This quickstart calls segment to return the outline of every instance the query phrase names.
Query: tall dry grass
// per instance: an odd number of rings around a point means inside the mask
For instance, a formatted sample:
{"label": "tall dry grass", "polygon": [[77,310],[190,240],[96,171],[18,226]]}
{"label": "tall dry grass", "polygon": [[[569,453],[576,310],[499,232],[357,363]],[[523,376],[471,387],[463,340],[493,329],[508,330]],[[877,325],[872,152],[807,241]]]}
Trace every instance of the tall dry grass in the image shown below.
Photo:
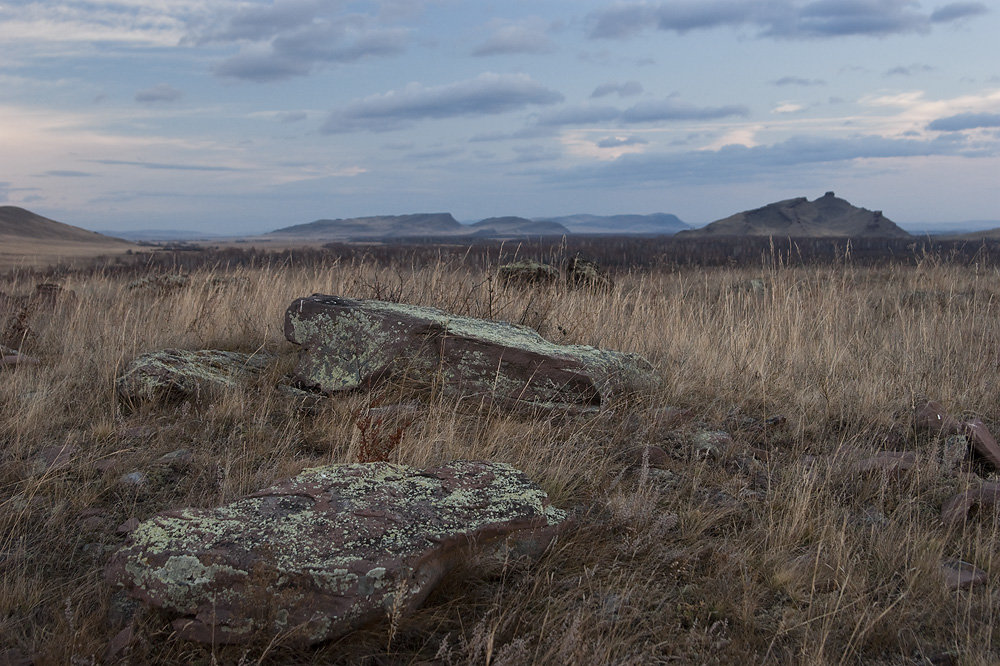
{"label": "tall dry grass", "polygon": [[[356,459],[359,453],[358,410],[414,397],[404,386],[335,398],[309,413],[271,388],[294,363],[295,349],[282,338],[282,314],[292,299],[314,292],[394,299],[533,326],[551,340],[640,352],[655,365],[664,382],[658,394],[588,417],[509,414],[495,408],[476,410],[429,394],[393,454],[398,461],[422,467],[461,457],[510,461],[539,482],[573,519],[541,563],[484,570],[472,563],[444,584],[420,611],[309,651],[297,650],[281,642],[224,647],[187,644],[155,613],[141,614],[131,645],[112,659],[138,663],[774,663],[991,663],[1000,659],[994,640],[997,522],[987,511],[960,528],[944,528],[937,515],[945,498],[980,481],[935,438],[911,430],[909,414],[921,395],[992,421],[998,417],[997,382],[1000,274],[928,260],[915,267],[836,267],[684,270],[622,274],[610,294],[554,287],[502,288],[491,274],[447,262],[406,268],[343,263],[309,271],[290,268],[194,274],[186,287],[166,293],[127,289],[124,281],[97,274],[63,281],[78,297],[33,315],[21,348],[44,363],[0,373],[0,646],[47,663],[98,663],[119,627],[115,602],[102,578],[103,563],[124,538],[117,525],[175,507],[220,505],[311,466]],[[275,351],[281,360],[258,383],[197,404],[153,405],[125,411],[115,398],[114,377],[137,354],[166,347]],[[853,473],[836,451],[916,450],[919,468],[898,476]],[[945,557],[966,560],[989,572],[987,585],[958,593],[945,588],[939,565]],[[660,445],[671,455],[667,470],[637,468],[621,454],[640,445]],[[693,436],[702,429],[729,431],[735,444],[708,457],[697,454]],[[669,424],[657,423],[654,409],[668,405],[689,411]],[[160,457],[182,448],[194,455],[189,465],[166,465]],[[27,294],[35,286],[25,278],[11,278],[0,291]],[[763,418],[784,414],[784,426],[763,427]],[[146,476],[139,486],[122,481],[133,470]],[[64,459],[50,465],[54,447],[66,447]]]}

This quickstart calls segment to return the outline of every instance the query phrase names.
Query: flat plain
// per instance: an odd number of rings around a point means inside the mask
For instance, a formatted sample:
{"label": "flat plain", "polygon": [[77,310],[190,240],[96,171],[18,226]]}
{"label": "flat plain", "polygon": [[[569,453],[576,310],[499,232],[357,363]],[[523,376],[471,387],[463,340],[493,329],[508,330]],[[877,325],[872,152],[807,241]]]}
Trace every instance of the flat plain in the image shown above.
{"label": "flat plain", "polygon": [[[913,411],[926,397],[995,428],[999,418],[1000,271],[990,266],[953,263],[930,255],[872,267],[845,260],[799,267],[765,259],[752,266],[621,268],[610,291],[569,288],[565,283],[502,286],[495,265],[471,265],[455,259],[419,260],[401,250],[396,256],[300,265],[286,261],[254,268],[195,268],[174,289],[134,286],[143,268],[12,272],[0,279],[0,292],[28,299],[39,282],[59,282],[63,294],[6,325],[1,342],[41,362],[0,369],[0,652],[24,663],[475,663],[512,664],[785,663],[984,664],[997,662],[997,513],[985,506],[957,524],[942,523],[941,507],[950,497],[995,479],[996,470],[967,451],[961,441],[914,427]],[[448,578],[416,613],[383,621],[331,643],[305,649],[279,636],[239,645],[194,644],[177,638],[167,616],[146,610],[124,617],[104,576],[105,563],[127,538],[128,522],[180,507],[217,507],[315,466],[359,460],[359,412],[403,400],[419,402],[419,415],[391,450],[390,460],[424,468],[457,459],[504,461],[528,473],[572,519],[541,560],[483,569],[472,561]],[[282,335],[282,315],[293,299],[316,292],[434,306],[457,314],[526,324],[554,342],[590,345],[643,354],[655,367],[661,388],[591,415],[556,415],[468,409],[434,391],[423,393],[392,385],[325,399],[309,411],[273,388],[295,363],[297,351]],[[193,401],[126,406],[116,395],[115,380],[130,359],[163,348],[272,351],[277,359],[258,382]],[[985,574],[972,588],[950,586],[947,564],[965,561]],[[886,451],[912,452],[915,465],[882,467],[865,462]],[[164,455],[188,451],[183,465],[163,467]],[[638,455],[642,447],[659,447],[666,456]]]}

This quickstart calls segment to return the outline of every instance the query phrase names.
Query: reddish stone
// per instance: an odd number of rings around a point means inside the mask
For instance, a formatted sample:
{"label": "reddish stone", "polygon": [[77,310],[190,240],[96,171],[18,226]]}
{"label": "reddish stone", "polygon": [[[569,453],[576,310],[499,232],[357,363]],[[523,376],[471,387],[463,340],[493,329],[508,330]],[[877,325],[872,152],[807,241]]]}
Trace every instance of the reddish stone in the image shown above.
{"label": "reddish stone", "polygon": [[1000,499],[1000,482],[984,482],[980,488],[960,493],[949,500],[942,506],[941,519],[947,525],[957,524],[964,521],[972,507],[977,504],[981,506],[995,507]]}
{"label": "reddish stone", "polygon": [[278,634],[290,641],[308,644],[335,638],[378,619],[415,610],[448,572],[477,553],[499,557],[539,556],[552,540],[566,514],[550,505],[546,494],[519,471],[502,463],[460,461],[425,470],[387,463],[335,465],[305,471],[297,477],[217,509],[188,509],[163,513],[140,524],[111,558],[107,571],[108,580],[125,588],[128,594],[177,618],[173,626],[183,638],[206,642],[240,642],[257,635],[266,641]]}
{"label": "reddish stone", "polygon": [[952,559],[942,562],[941,569],[946,585],[949,590],[967,589],[985,583],[988,577],[986,572],[967,562]]}
{"label": "reddish stone", "polygon": [[931,429],[937,431],[944,436],[955,434],[961,434],[966,436],[971,440],[976,451],[990,462],[995,468],[1000,469],[1000,445],[979,418],[965,422],[959,421],[947,413],[939,402],[929,401],[917,408],[915,418],[917,426]]}

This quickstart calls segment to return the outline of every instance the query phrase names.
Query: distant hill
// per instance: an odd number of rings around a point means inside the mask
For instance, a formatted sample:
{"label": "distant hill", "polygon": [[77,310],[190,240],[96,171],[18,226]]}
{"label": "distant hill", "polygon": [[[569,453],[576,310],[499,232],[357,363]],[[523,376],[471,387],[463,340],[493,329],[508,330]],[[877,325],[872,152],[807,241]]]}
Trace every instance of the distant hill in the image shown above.
{"label": "distant hill", "polygon": [[329,240],[342,240],[362,238],[393,238],[460,234],[468,230],[449,213],[429,213],[421,214],[364,217],[343,219],[323,219],[308,223],[290,226],[270,232],[267,236],[277,236]]}
{"label": "distant hill", "polygon": [[833,237],[872,237],[905,238],[911,235],[883,215],[880,211],[872,211],[854,206],[845,200],[836,197],[833,192],[827,192],[824,196],[811,202],[803,197],[773,203],[757,209],[742,212],[711,223],[705,227],[678,233],[678,237],[723,236]]}
{"label": "distant hill", "polygon": [[974,225],[992,225],[988,228],[981,228],[970,231],[957,232],[941,230],[934,232],[935,238],[946,240],[1000,240],[1000,221],[973,221],[975,222],[961,223],[953,225],[960,228],[964,227],[967,228]]}
{"label": "distant hill", "polygon": [[604,216],[585,214],[579,214],[559,217],[539,218],[539,221],[555,222],[564,226],[576,234],[602,234],[607,235],[620,234],[668,235],[691,228],[675,215],[663,213],[655,213],[646,215],[631,214]]}
{"label": "distant hill", "polygon": [[52,220],[16,206],[0,206],[0,239],[30,241],[57,241],[63,243],[78,243],[98,245],[119,244],[128,244],[124,240],[90,231],[77,227]]}
{"label": "distant hill", "polygon": [[557,236],[570,234],[570,229],[556,222],[543,220],[539,221],[513,216],[506,216],[485,219],[467,226],[475,235],[481,237],[536,236]]}

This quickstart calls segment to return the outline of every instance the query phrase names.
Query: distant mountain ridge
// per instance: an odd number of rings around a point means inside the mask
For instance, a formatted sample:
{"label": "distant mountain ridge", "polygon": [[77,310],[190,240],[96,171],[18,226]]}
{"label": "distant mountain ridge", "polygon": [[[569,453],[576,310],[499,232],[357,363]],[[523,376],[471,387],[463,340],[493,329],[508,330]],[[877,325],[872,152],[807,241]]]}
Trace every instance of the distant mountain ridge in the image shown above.
{"label": "distant mountain ridge", "polygon": [[642,214],[627,214],[603,216],[588,214],[578,214],[558,217],[536,218],[537,221],[547,221],[561,224],[573,234],[612,235],[620,234],[665,235],[675,234],[680,231],[690,229],[689,225],[679,219],[676,215],[664,213]]}
{"label": "distant mountain ridge", "polygon": [[359,238],[384,238],[449,235],[461,233],[467,229],[449,213],[423,213],[419,214],[375,216],[341,219],[321,219],[313,222],[289,226],[270,232],[268,236],[292,236],[302,238],[316,238],[333,240]]}
{"label": "distant mountain ridge", "polygon": [[63,242],[104,245],[117,243],[128,244],[124,240],[90,231],[50,219],[16,206],[0,206],[0,238],[40,241]]}
{"label": "distant mountain ridge", "polygon": [[905,238],[911,235],[883,215],[881,211],[872,211],[854,206],[845,200],[836,197],[833,192],[827,192],[824,196],[811,202],[802,197],[772,203],[760,208],[741,212],[711,223],[701,228],[678,233],[678,237],[727,236],[835,237],[872,237]]}
{"label": "distant mountain ridge", "polygon": [[535,220],[513,216],[505,216],[484,219],[467,226],[478,236],[529,235],[559,236],[571,233],[569,229],[558,222],[543,220]]}

